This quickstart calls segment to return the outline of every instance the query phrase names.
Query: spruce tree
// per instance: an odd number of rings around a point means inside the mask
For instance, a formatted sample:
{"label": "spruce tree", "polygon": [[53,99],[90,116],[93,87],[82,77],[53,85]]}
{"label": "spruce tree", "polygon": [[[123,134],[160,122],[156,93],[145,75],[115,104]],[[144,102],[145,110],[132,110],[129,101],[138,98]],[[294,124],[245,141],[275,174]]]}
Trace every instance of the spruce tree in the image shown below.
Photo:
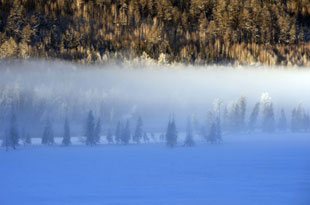
{"label": "spruce tree", "polygon": [[63,145],[67,146],[71,144],[71,140],[70,127],[69,122],[67,117],[65,118],[64,127],[64,133],[62,143]]}
{"label": "spruce tree", "polygon": [[207,142],[212,144],[216,142],[217,140],[217,127],[215,122],[213,123],[212,123],[209,133],[207,137]]}
{"label": "spruce tree", "polygon": [[120,121],[117,123],[117,124],[115,132],[115,142],[119,144],[120,142],[121,144],[122,129],[122,125]]}
{"label": "spruce tree", "polygon": [[44,128],[42,139],[41,143],[45,145],[50,145],[54,144],[54,135],[51,124],[50,120],[48,119]]}
{"label": "spruce tree", "polygon": [[133,141],[138,144],[139,144],[141,139],[142,139],[143,135],[143,129],[142,131],[143,122],[141,118],[142,117],[139,117],[136,124],[135,132],[133,136]]}
{"label": "spruce tree", "polygon": [[101,128],[101,120],[102,119],[98,118],[95,128],[95,134],[94,132],[95,138],[95,143],[100,143]]}
{"label": "spruce tree", "polygon": [[172,147],[171,148],[176,146],[177,144],[177,131],[174,119],[173,119],[168,122],[168,124],[166,134],[166,143],[168,147]]}
{"label": "spruce tree", "polygon": [[194,146],[195,142],[194,144],[193,136],[192,127],[192,122],[190,118],[190,116],[187,121],[187,130],[185,142],[184,141],[184,146],[185,146],[189,147]]}
{"label": "spruce tree", "polygon": [[113,135],[111,129],[108,129],[107,132],[106,138],[108,143],[111,144],[113,143]]}
{"label": "spruce tree", "polygon": [[259,113],[260,109],[260,103],[256,103],[250,115],[249,119],[248,128],[249,132],[251,132],[255,131],[256,126]]}
{"label": "spruce tree", "polygon": [[122,144],[126,145],[129,144],[131,134],[130,133],[130,129],[129,120],[127,120],[126,125],[123,129],[122,132],[121,138]]}
{"label": "spruce tree", "polygon": [[280,116],[278,124],[278,129],[281,131],[285,131],[287,128],[287,121],[286,117],[285,112],[282,108],[281,111]]}
{"label": "spruce tree", "polygon": [[263,113],[262,126],[262,131],[265,132],[270,133],[275,131],[275,120],[274,116],[273,105],[272,103],[267,103],[269,104],[265,104],[263,108]]}
{"label": "spruce tree", "polygon": [[20,145],[19,144],[19,135],[17,125],[17,120],[15,114],[12,114],[10,122],[9,137],[9,144],[13,147],[11,148],[16,149],[16,146]]}
{"label": "spruce tree", "polygon": [[89,111],[86,124],[86,145],[88,145],[92,146],[96,144],[95,137],[95,126],[94,117],[92,111]]}

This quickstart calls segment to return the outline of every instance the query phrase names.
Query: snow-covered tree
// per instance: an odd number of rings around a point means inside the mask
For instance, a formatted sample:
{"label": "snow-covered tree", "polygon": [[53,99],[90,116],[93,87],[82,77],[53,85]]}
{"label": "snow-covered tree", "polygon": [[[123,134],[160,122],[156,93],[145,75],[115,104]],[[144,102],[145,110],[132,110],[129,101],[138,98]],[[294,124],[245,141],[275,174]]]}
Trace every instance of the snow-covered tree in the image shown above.
{"label": "snow-covered tree", "polygon": [[263,109],[262,116],[263,116],[262,121],[262,131],[270,133],[275,131],[275,120],[273,108],[273,104],[270,102],[271,103],[266,103],[263,105]]}
{"label": "snow-covered tree", "polygon": [[194,146],[195,143],[194,142],[192,128],[192,122],[190,116],[187,121],[187,129],[186,136],[184,144],[184,146],[188,146],[189,147]]}
{"label": "snow-covered tree", "polygon": [[143,122],[141,117],[139,117],[136,124],[135,132],[133,136],[133,141],[137,143],[137,144],[140,143],[141,138],[142,140],[143,134],[143,129],[142,131]]}
{"label": "snow-covered tree", "polygon": [[14,149],[16,149],[16,146],[20,145],[19,144],[19,136],[17,124],[17,120],[15,114],[12,114],[10,122],[9,137],[9,142],[10,146]]}
{"label": "snow-covered tree", "polygon": [[129,143],[131,135],[130,130],[129,119],[128,121],[127,119],[126,124],[123,130],[122,131],[121,139],[122,143],[122,144],[127,145]]}
{"label": "snow-covered tree", "polygon": [[93,113],[92,111],[89,111],[86,124],[86,145],[90,145],[91,146],[96,144],[95,135],[95,123]]}
{"label": "snow-covered tree", "polygon": [[248,128],[249,132],[251,132],[255,131],[257,124],[258,117],[260,109],[260,103],[256,103],[250,115],[248,124]]}
{"label": "snow-covered tree", "polygon": [[208,143],[214,144],[215,143],[220,143],[222,140],[222,135],[220,121],[218,118],[212,123],[209,133],[210,134],[208,134],[206,139]]}
{"label": "snow-covered tree", "polygon": [[117,124],[115,132],[115,141],[116,143],[120,143],[121,142],[122,130],[122,125],[120,121],[117,123]]}
{"label": "snow-covered tree", "polygon": [[52,127],[50,120],[51,119],[47,119],[46,125],[45,125],[44,129],[41,143],[45,145],[50,145],[54,144],[54,135]]}
{"label": "snow-covered tree", "polygon": [[102,119],[98,118],[95,128],[94,135],[95,139],[95,143],[100,143],[101,128],[101,120]]}
{"label": "snow-covered tree", "polygon": [[170,120],[169,120],[166,133],[166,143],[168,147],[175,147],[177,144],[177,131],[174,119]]}
{"label": "snow-covered tree", "polygon": [[111,129],[108,129],[107,132],[106,138],[108,143],[111,144],[113,143],[113,135]]}
{"label": "snow-covered tree", "polygon": [[278,124],[278,129],[281,131],[285,131],[287,128],[287,120],[284,109],[281,109],[280,116]]}
{"label": "snow-covered tree", "polygon": [[70,125],[67,117],[65,118],[64,127],[64,131],[62,143],[63,145],[67,146],[71,144],[71,138],[70,129]]}

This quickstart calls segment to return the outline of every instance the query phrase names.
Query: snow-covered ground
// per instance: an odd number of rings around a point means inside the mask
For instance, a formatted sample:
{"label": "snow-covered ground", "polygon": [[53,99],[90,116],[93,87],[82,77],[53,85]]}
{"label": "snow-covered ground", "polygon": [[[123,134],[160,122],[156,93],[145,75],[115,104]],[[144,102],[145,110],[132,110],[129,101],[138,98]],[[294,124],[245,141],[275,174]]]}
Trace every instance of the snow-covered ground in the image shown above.
{"label": "snow-covered ground", "polygon": [[235,204],[242,205],[310,205],[310,134],[302,134],[268,135],[260,137],[258,133],[254,136],[249,135],[239,136],[226,136],[223,144],[215,145],[200,143],[195,147],[191,148],[178,147],[173,149],[166,148],[163,143],[155,143],[125,146],[104,144],[93,147],[88,147],[77,144],[71,147],[53,146],[30,146],[20,147],[15,151],[5,152],[3,148],[0,149],[0,205],[24,204],[35,205],[83,204],[87,205],[120,204],[144,205],[148,204],[165,205],[178,205],[182,204],[201,205]]}

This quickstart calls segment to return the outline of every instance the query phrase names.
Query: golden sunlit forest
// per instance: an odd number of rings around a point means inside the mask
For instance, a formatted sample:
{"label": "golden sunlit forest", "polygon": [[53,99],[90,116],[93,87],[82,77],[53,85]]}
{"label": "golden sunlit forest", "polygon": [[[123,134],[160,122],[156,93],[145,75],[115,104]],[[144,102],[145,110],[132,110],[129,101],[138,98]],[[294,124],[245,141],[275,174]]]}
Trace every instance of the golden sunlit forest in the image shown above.
{"label": "golden sunlit forest", "polygon": [[305,0],[0,0],[0,58],[31,58],[62,59],[82,63],[102,63],[110,59],[120,60],[137,58],[152,59],[159,62],[172,63],[176,62],[180,63],[201,65],[206,64],[246,64],[285,65],[310,66],[310,0]]}

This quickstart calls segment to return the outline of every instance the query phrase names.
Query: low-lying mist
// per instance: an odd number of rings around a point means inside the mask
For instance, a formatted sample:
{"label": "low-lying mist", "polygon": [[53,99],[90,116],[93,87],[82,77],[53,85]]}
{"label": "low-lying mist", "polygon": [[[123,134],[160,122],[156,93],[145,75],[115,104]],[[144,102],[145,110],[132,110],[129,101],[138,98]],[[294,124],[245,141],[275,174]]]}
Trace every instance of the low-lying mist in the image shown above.
{"label": "low-lying mist", "polygon": [[47,118],[51,119],[55,127],[62,126],[64,117],[68,115],[74,131],[81,134],[88,111],[92,110],[95,116],[101,118],[104,128],[110,127],[114,128],[117,121],[127,119],[132,120],[132,126],[139,115],[143,118],[145,130],[164,132],[169,115],[174,114],[179,130],[185,128],[187,117],[191,115],[196,117],[201,124],[205,122],[208,112],[214,110],[214,100],[222,102],[221,106],[228,109],[241,97],[246,97],[246,120],[250,114],[255,103],[261,101],[262,92],[273,103],[276,120],[282,107],[290,115],[292,109],[301,103],[307,112],[310,102],[310,72],[306,70],[301,70],[263,67],[259,66],[251,67],[236,67],[214,66],[197,67],[178,65],[154,65],[139,63],[104,65],[79,65],[61,62],[35,61],[29,61],[19,62],[0,62],[0,129],[4,130],[11,112],[16,113],[19,124],[35,135],[39,135],[42,131],[43,123]]}

